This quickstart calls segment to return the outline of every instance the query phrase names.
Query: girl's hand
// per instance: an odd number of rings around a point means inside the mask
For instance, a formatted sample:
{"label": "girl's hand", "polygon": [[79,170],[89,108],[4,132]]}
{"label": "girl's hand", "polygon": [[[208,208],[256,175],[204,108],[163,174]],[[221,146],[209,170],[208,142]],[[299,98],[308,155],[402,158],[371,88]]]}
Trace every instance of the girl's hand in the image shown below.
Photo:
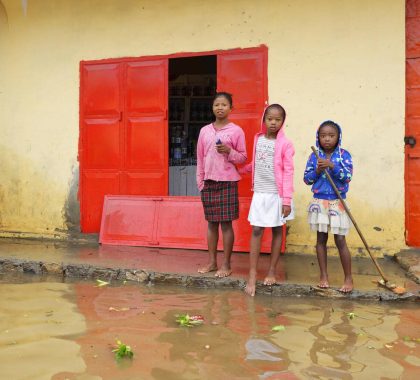
{"label": "girl's hand", "polygon": [[317,166],[316,170],[317,174],[319,174],[324,170],[328,168],[334,168],[334,164],[329,160],[328,159],[324,159],[320,158],[317,162]]}
{"label": "girl's hand", "polygon": [[283,205],[282,208],[282,213],[284,218],[285,218],[290,215],[291,211],[291,206],[287,205]]}
{"label": "girl's hand", "polygon": [[231,150],[232,149],[228,146],[224,144],[217,144],[216,147],[217,152],[220,153],[225,153],[229,154]]}

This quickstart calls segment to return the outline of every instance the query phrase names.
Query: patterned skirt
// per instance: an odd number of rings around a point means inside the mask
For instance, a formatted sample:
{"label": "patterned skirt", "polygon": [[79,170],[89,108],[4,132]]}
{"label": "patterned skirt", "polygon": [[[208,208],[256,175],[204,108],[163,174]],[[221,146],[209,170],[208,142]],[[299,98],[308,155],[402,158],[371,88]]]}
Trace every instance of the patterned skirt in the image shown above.
{"label": "patterned skirt", "polygon": [[333,234],[342,235],[347,235],[351,225],[351,221],[344,208],[344,207],[339,199],[335,200],[327,200],[314,198],[308,206],[308,221],[312,231],[328,233],[329,228]]}
{"label": "patterned skirt", "polygon": [[234,181],[218,181],[206,180],[204,183],[204,187],[201,193],[201,198],[203,205],[205,217],[206,220],[212,222],[222,222],[235,220],[239,218],[238,184]]}

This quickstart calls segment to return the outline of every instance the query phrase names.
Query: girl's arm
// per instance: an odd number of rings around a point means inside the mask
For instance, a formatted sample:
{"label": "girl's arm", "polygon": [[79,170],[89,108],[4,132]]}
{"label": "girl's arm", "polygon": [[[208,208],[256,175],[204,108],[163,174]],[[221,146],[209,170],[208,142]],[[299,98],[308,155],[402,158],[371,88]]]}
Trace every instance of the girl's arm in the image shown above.
{"label": "girl's arm", "polygon": [[197,186],[199,191],[203,191],[202,190],[204,186],[204,175],[205,177],[204,168],[204,142],[203,140],[201,130],[200,132],[197,144],[197,161],[196,178]]}
{"label": "girl's arm", "polygon": [[236,165],[244,163],[246,161],[247,157],[245,138],[244,132],[241,129],[238,135],[235,146],[232,146],[230,151],[226,159]]}
{"label": "girl's arm", "polygon": [[349,152],[342,150],[341,154],[341,158],[342,158],[341,162],[335,162],[333,167],[330,171],[331,175],[334,179],[344,183],[348,183],[351,181],[353,173],[353,167],[352,158]]}
{"label": "girl's arm", "polygon": [[314,184],[321,174],[317,174],[316,172],[317,162],[316,157],[314,153],[311,153],[307,162],[306,167],[304,174],[303,180],[307,185],[311,185]]}
{"label": "girl's arm", "polygon": [[295,152],[292,142],[286,145],[285,150],[283,154],[282,160],[283,164],[283,205],[290,206],[292,200],[294,189],[293,183],[294,171],[294,162],[293,160]]}

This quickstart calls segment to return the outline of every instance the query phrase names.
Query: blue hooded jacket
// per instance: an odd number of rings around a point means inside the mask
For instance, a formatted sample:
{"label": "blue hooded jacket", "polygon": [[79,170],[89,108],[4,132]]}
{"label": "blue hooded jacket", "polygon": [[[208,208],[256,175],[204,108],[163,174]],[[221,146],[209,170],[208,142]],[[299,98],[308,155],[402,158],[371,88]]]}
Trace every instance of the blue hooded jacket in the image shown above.
{"label": "blue hooded jacket", "polygon": [[[342,132],[340,127],[338,125],[339,133],[339,137],[337,145],[330,157],[330,161],[335,164],[333,169],[327,169],[336,186],[340,192],[343,199],[345,199],[353,173],[353,167],[352,158],[349,152],[341,148]],[[304,174],[304,182],[308,185],[312,185],[311,189],[315,198],[331,200],[338,198],[333,188],[329,182],[324,172],[320,174],[316,174],[317,159],[314,153],[311,153],[306,165],[306,168]],[[316,145],[320,158],[327,158],[325,153],[321,147],[319,141],[319,127],[316,133]]]}

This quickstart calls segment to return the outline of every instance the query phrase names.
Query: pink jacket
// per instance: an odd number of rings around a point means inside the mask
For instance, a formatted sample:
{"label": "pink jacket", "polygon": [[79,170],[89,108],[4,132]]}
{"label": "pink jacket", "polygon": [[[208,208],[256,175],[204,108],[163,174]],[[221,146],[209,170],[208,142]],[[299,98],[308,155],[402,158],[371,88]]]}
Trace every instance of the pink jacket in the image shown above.
{"label": "pink jacket", "polygon": [[[196,174],[197,186],[200,191],[204,188],[204,180],[225,181],[239,181],[241,177],[238,172],[235,165],[245,162],[247,158],[245,138],[243,130],[236,124],[231,122],[220,129],[215,129],[213,124],[206,125],[200,131],[197,147],[197,170]],[[216,151],[216,142],[219,138],[223,144],[228,145],[231,149],[230,154],[221,154]]]}
{"label": "pink jacket", "polygon": [[[278,190],[279,195],[282,199],[284,205],[291,205],[291,202],[294,190],[293,180],[294,172],[294,164],[293,159],[295,151],[292,143],[286,136],[283,130],[283,125],[277,135],[274,154],[274,170],[275,180]],[[258,138],[266,133],[266,127],[263,121],[261,123],[261,131],[255,135],[254,139],[253,154],[252,162],[239,170],[241,174],[252,172],[252,187],[254,184],[255,152]]]}

